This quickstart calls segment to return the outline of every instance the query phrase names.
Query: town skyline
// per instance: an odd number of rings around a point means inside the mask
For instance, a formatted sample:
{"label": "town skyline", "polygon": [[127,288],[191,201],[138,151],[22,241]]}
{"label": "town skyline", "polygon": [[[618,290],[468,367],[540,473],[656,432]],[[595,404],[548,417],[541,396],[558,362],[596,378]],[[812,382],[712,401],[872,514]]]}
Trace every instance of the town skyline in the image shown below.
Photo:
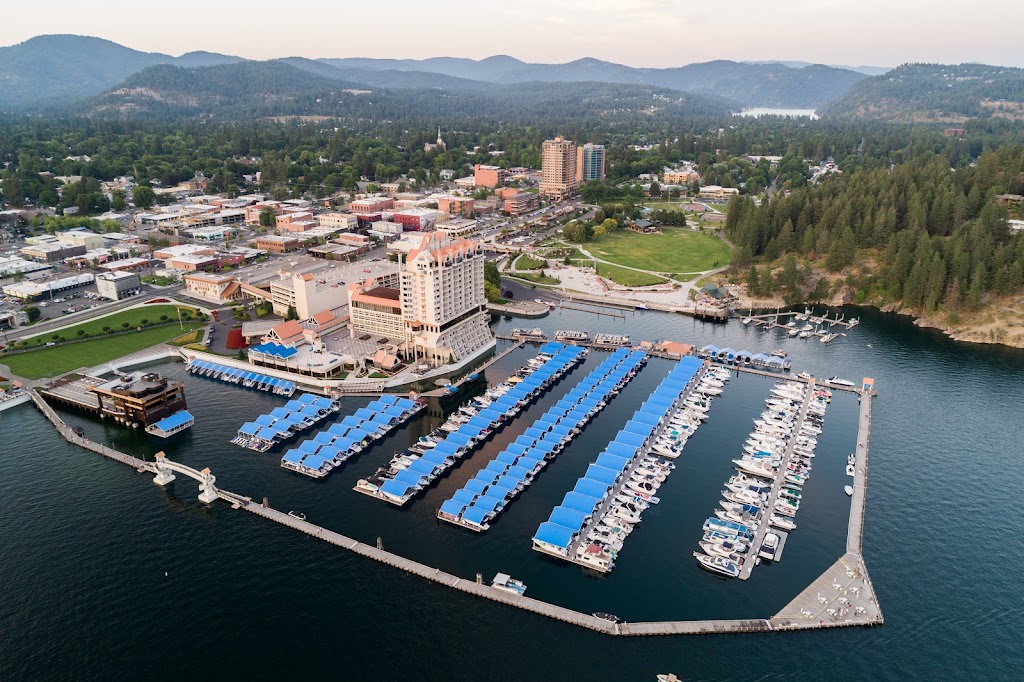
{"label": "town skyline", "polygon": [[[477,59],[506,54],[529,63],[563,63],[589,57],[634,67],[663,68],[724,59],[736,61],[796,61],[843,66],[894,67],[908,62],[951,63],[975,62],[1024,68],[1024,54],[1015,48],[1013,23],[984,20],[1010,9],[1008,1],[981,0],[955,22],[945,20],[958,7],[944,0],[929,5],[926,17],[919,6],[892,6],[877,0],[805,0],[787,5],[786,12],[746,0],[733,3],[738,22],[729,23],[703,9],[692,10],[678,1],[583,2],[567,0],[554,5],[527,0],[515,6],[492,6],[484,17],[464,0],[453,0],[440,7],[398,0],[392,5],[397,22],[385,25],[355,9],[337,15],[337,21],[303,21],[303,17],[324,15],[335,8],[319,0],[299,0],[289,6],[289,13],[302,28],[303,39],[294,43],[272,39],[266,12],[239,13],[232,8],[185,0],[159,19],[160,31],[133,17],[96,11],[96,6],[57,0],[44,6],[18,5],[8,9],[4,27],[0,29],[0,46],[14,45],[40,35],[65,34],[96,36],[142,51],[177,55],[194,51],[210,51],[256,60],[298,56],[310,58],[363,57],[367,58],[422,59],[441,56]],[[439,21],[448,40],[417,40],[418,31]],[[521,26],[514,41],[487,28],[492,23],[496,26]],[[379,30],[349,31],[346,27],[365,18]],[[638,50],[637,45],[660,45],[666,49]],[[842,31],[834,20],[842,15]]]}

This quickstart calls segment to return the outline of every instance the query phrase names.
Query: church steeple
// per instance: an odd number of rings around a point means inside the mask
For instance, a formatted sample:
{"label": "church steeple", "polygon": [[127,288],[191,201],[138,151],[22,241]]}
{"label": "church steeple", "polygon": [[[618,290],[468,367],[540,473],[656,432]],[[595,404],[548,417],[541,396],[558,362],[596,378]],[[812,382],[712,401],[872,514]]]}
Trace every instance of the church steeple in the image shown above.
{"label": "church steeple", "polygon": [[441,132],[441,128],[439,125],[438,130],[438,135],[436,143],[438,147],[444,147],[444,142],[442,138]]}

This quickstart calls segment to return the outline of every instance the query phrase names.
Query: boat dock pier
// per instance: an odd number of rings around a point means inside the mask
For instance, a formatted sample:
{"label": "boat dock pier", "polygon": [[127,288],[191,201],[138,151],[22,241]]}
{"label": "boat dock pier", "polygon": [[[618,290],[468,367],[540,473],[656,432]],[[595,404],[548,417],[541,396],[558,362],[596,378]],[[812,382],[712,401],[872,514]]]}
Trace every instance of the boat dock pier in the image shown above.
{"label": "boat dock pier", "polygon": [[[777,311],[773,313],[755,315],[751,314],[740,316],[744,324],[752,323],[758,326],[764,326],[767,330],[776,328],[788,330],[792,328],[779,321],[784,318],[793,317],[797,320],[804,321],[815,326],[826,325],[830,328],[838,325],[848,330],[859,324],[859,320],[852,318],[848,320],[837,314],[835,318],[791,311]],[[816,336],[825,336],[821,333],[815,333]]]}
{"label": "boat dock pier", "polygon": [[630,622],[614,622],[536,599],[510,593],[427,566],[384,550],[381,541],[374,547],[270,507],[266,502],[258,503],[251,498],[216,487],[208,469],[198,471],[167,459],[160,454],[154,462],[145,461],[94,442],[78,434],[64,422],[35,390],[29,390],[32,401],[68,442],[129,466],[141,473],[155,474],[155,483],[166,484],[175,478],[171,472],[182,473],[200,482],[200,500],[208,504],[220,498],[230,505],[332,545],[465,593],[611,636],[662,636],[787,631],[881,624],[884,620],[860,553],[862,537],[873,381],[865,378],[861,398],[860,430],[858,436],[856,474],[851,509],[847,551],[837,562],[777,614],[766,619]]}
{"label": "boat dock pier", "polygon": [[595,304],[590,304],[586,307],[577,304],[561,302],[558,306],[563,309],[573,310],[585,312],[600,316],[602,315],[620,319],[625,319],[625,315],[618,311],[626,309],[620,308],[616,308],[609,306],[599,306]]}
{"label": "boat dock pier", "polygon": [[[495,355],[469,373],[463,376],[456,381],[451,383],[450,386],[457,391],[461,386],[474,380],[469,377],[472,375],[478,375],[517,349],[524,347],[526,341],[498,336],[496,338],[515,342]],[[442,397],[449,394],[448,389],[443,386],[440,388],[421,393],[420,395],[424,397]]]}
{"label": "boat dock pier", "polygon": [[[773,514],[786,473],[795,448],[797,439],[793,437],[788,444],[774,481],[767,501],[764,506],[764,514],[769,515]],[[747,580],[757,562],[756,558],[771,524],[763,520],[758,526],[750,545],[750,553],[740,569],[739,579]],[[797,419],[793,426],[793,434],[798,433],[806,417],[809,405],[813,397],[814,382],[810,381],[803,399]],[[782,557],[780,551],[777,559]]]}

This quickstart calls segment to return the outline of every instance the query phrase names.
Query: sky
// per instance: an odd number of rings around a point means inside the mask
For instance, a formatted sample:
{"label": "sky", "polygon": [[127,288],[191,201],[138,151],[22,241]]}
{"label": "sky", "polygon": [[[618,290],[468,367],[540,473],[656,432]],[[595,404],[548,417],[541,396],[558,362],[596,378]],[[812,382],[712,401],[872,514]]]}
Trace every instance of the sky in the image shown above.
{"label": "sky", "polygon": [[175,0],[170,3],[125,3],[106,0],[46,0],[42,2],[5,2],[0,30],[0,45],[11,45],[41,34],[68,33],[101,37],[141,50],[176,55],[198,49],[260,59],[290,56],[408,58],[443,56],[479,58],[502,53],[530,62],[564,62],[588,56],[633,66],[666,67],[718,59],[747,60],[796,60],[831,64],[889,66],[910,62],[960,63],[968,61],[1024,67],[1024,52],[1020,40],[1020,0],[974,0],[968,3],[950,0],[730,0],[723,2],[684,0],[515,0],[499,3],[463,0],[387,0],[381,3],[310,0],[227,2],[220,0]]}

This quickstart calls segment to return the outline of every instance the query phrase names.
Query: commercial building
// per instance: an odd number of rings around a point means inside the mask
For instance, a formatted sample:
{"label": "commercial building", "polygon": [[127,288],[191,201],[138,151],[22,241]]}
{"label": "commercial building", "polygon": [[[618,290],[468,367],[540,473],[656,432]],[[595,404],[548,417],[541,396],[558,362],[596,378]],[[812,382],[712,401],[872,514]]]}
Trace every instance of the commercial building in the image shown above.
{"label": "commercial building", "polygon": [[216,250],[212,247],[188,244],[159,248],[152,253],[154,259],[164,261],[184,256],[198,255],[203,256],[212,256],[216,254]]}
{"label": "commercial building", "polygon": [[180,272],[186,272],[215,270],[220,267],[220,258],[216,255],[202,255],[194,254],[174,257],[164,261],[164,267],[168,270]]}
{"label": "commercial building", "polygon": [[693,182],[699,181],[700,177],[696,170],[692,168],[680,168],[678,169],[665,169],[662,174],[662,182],[666,185],[687,185]]}
{"label": "commercial building", "polygon": [[505,183],[506,175],[506,170],[498,166],[477,164],[474,167],[474,184],[478,187],[486,187],[495,188],[501,186]]}
{"label": "commercial building", "polygon": [[317,217],[321,227],[339,230],[340,231],[351,231],[357,229],[358,225],[358,220],[355,215],[347,213],[330,212],[321,214]]}
{"label": "commercial building", "polygon": [[23,300],[34,300],[46,297],[52,298],[55,294],[90,284],[95,280],[92,273],[84,273],[43,282],[25,281],[4,286],[2,291],[5,295]]}
{"label": "commercial building", "polygon": [[538,204],[538,196],[532,193],[521,192],[512,195],[505,199],[504,198],[503,207],[504,212],[511,216],[518,216],[537,208]]}
{"label": "commercial building", "polygon": [[48,399],[80,407],[132,427],[143,427],[186,408],[183,382],[166,379],[155,373],[135,372],[129,375],[118,375],[111,379],[82,375],[70,375],[39,389],[43,396]]}
{"label": "commercial building", "polygon": [[459,216],[465,218],[472,218],[474,211],[474,198],[451,195],[443,195],[436,197],[438,210],[446,214],[451,217]]}
{"label": "commercial building", "polygon": [[380,278],[349,284],[350,327],[353,335],[366,334],[390,339],[408,361],[443,364],[467,358],[493,342],[487,323],[486,304],[483,289],[483,251],[480,243],[469,240],[452,240],[441,231],[419,237],[419,242],[409,249],[397,248],[401,264],[397,283],[389,283]]}
{"label": "commercial building", "polygon": [[371,213],[393,209],[394,207],[394,200],[389,197],[378,195],[357,199],[350,202],[348,208],[353,213]]}
{"label": "commercial building", "polygon": [[578,183],[605,179],[605,149],[603,145],[586,143],[577,149],[577,161],[576,178]]}
{"label": "commercial building", "polygon": [[321,312],[342,307],[345,303],[345,290],[336,281],[316,280],[310,273],[298,274],[282,273],[279,279],[270,282],[270,299],[275,313],[286,318],[291,308],[299,319],[308,319]]}
{"label": "commercial building", "polygon": [[437,231],[443,233],[448,239],[453,240],[461,239],[470,237],[476,234],[479,230],[479,224],[476,220],[461,218],[456,218],[437,225]]}
{"label": "commercial building", "polygon": [[60,261],[73,257],[85,254],[88,249],[83,245],[73,245],[62,243],[46,243],[42,244],[26,246],[21,249],[21,254],[26,259],[41,263],[52,263]]}
{"label": "commercial building", "polygon": [[440,212],[434,209],[418,208],[395,211],[392,215],[392,222],[399,223],[403,225],[406,230],[415,231],[431,231],[435,229],[440,217]]}
{"label": "commercial building", "polygon": [[301,240],[295,237],[279,235],[266,235],[255,238],[255,248],[272,253],[285,253],[297,250],[302,244]]}
{"label": "commercial building", "polygon": [[103,236],[84,228],[77,228],[61,232],[56,235],[58,241],[62,244],[73,246],[83,246],[88,250],[101,249],[104,245],[104,240]]}
{"label": "commercial building", "polygon": [[125,272],[105,272],[96,275],[95,279],[98,295],[103,298],[114,301],[123,299],[138,292],[141,286],[141,281],[138,274]]}
{"label": "commercial building", "polygon": [[576,180],[576,146],[573,141],[565,140],[560,136],[552,140],[545,141],[542,146],[542,175],[539,187],[540,194],[555,200],[563,200],[575,192],[579,186]]}
{"label": "commercial building", "polygon": [[184,288],[188,295],[215,303],[220,303],[241,298],[239,283],[232,276],[207,273],[200,273],[196,272],[183,275]]}
{"label": "commercial building", "polygon": [[739,194],[739,189],[735,188],[727,188],[715,185],[707,185],[700,188],[699,195],[704,198],[723,200]]}

